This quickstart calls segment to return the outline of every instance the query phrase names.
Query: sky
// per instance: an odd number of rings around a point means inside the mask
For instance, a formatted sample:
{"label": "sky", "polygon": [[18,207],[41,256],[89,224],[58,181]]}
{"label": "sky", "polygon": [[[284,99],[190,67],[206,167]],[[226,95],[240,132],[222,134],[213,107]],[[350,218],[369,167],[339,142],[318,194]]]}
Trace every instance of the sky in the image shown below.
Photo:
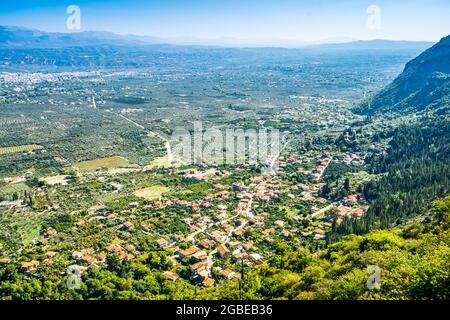
{"label": "sky", "polygon": [[43,0],[21,0],[19,1],[6,1],[0,5],[0,25],[18,26],[34,28],[46,31],[73,32],[67,29],[66,21],[70,15],[66,12],[68,5],[77,5],[81,11],[79,31],[109,31],[120,34],[146,35],[166,38],[233,39],[244,42],[338,42],[348,40],[384,39],[401,40],[419,40],[436,41],[450,33],[450,0],[317,0],[313,1],[293,0],[126,0],[75,0],[65,1]]}

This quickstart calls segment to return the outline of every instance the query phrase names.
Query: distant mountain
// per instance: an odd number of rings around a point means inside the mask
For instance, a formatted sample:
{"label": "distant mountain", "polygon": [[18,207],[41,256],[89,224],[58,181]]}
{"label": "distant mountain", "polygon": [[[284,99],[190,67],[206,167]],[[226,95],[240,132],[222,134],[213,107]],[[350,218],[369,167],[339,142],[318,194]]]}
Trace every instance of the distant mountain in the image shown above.
{"label": "distant mountain", "polygon": [[363,103],[356,111],[368,115],[390,111],[399,112],[411,112],[441,108],[449,108],[450,104],[450,36],[448,36],[406,64],[403,72],[389,85],[371,99]]}
{"label": "distant mountain", "polygon": [[419,50],[423,51],[430,47],[434,44],[433,42],[419,41],[408,41],[386,40],[361,40],[357,41],[348,42],[340,43],[333,43],[323,44],[316,46],[322,49],[341,50]]}
{"label": "distant mountain", "polygon": [[119,35],[109,32],[88,31],[82,32],[60,33],[54,33],[20,27],[0,26],[0,47],[12,49],[60,48],[69,47],[78,47],[106,45],[129,46],[156,44],[188,45],[205,46],[242,47],[272,47],[303,48],[323,50],[413,50],[422,51],[434,44],[430,42],[398,41],[382,40],[358,41],[351,41],[351,39],[327,39],[328,44],[323,41],[316,43],[309,43],[300,41],[269,39],[236,39],[228,38],[204,39],[188,37],[166,38],[161,38],[148,36],[128,35]]}
{"label": "distant mountain", "polygon": [[95,32],[91,31],[87,32],[59,33],[54,33],[46,32],[34,29],[30,29],[18,27],[0,26],[0,47],[15,49],[48,48],[81,47],[97,45],[116,45],[120,46],[148,44],[152,42],[158,42],[157,38],[133,36],[123,36],[108,32]]}

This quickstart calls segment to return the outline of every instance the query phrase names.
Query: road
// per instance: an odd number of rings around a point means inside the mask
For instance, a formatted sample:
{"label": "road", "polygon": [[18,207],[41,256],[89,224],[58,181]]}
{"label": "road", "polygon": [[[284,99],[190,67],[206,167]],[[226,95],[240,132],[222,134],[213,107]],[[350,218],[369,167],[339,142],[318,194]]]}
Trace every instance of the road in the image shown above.
{"label": "road", "polygon": [[324,167],[322,171],[321,170],[319,177],[318,175],[317,181],[319,181],[322,177],[325,171],[331,162],[333,160],[330,158],[327,163]]}
{"label": "road", "polygon": [[335,205],[334,203],[332,204],[331,204],[323,208],[312,214],[311,213],[311,218],[312,218],[332,209]]}
{"label": "road", "polygon": [[[173,162],[173,156],[170,141],[171,140],[165,137],[161,134],[157,132],[152,131],[148,131],[149,133],[154,135],[161,139],[161,140],[165,141],[165,146],[167,154],[168,162],[168,166],[171,167]],[[139,128],[143,130],[146,130],[146,128],[138,123],[127,117],[121,114],[115,113],[113,113],[121,117],[127,121],[133,124]]]}
{"label": "road", "polygon": [[129,122],[133,124],[141,129],[146,130],[144,129],[146,128],[132,120],[121,114],[115,113],[117,115],[123,118]]}
{"label": "road", "polygon": [[[285,149],[288,145],[290,141],[288,139],[284,144],[282,148],[279,151],[273,158],[270,162],[269,170],[267,170],[267,174],[275,174],[276,172],[275,173],[274,167],[278,159],[281,155],[281,154]],[[287,137],[285,136],[284,135],[282,139],[284,139]]]}

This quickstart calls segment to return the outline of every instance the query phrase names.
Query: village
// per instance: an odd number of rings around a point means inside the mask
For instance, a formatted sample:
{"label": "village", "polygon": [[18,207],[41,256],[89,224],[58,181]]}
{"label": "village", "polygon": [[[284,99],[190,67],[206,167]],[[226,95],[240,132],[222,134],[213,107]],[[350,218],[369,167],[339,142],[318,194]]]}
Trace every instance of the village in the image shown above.
{"label": "village", "polygon": [[[298,156],[292,154],[280,159],[278,173],[268,176],[253,174],[247,179],[226,184],[221,181],[229,174],[224,170],[209,168],[173,168],[170,174],[202,183],[206,181],[212,186],[205,194],[192,200],[179,199],[162,194],[151,200],[129,202],[126,209],[120,211],[112,210],[105,204],[99,203],[89,209],[87,214],[73,222],[73,228],[82,229],[95,222],[102,224],[103,232],[110,230],[116,234],[113,241],[103,246],[79,247],[69,253],[70,268],[81,274],[90,268],[101,268],[108,256],[113,255],[120,260],[138,260],[147,254],[131,241],[137,233],[150,236],[154,241],[155,249],[167,253],[168,268],[162,273],[170,282],[182,279],[201,286],[208,287],[240,277],[245,270],[261,263],[273,255],[282,242],[292,248],[305,243],[320,245],[328,238],[335,216],[338,222],[345,218],[357,219],[363,216],[367,208],[363,194],[357,191],[338,200],[328,199],[321,194],[325,184],[322,177],[331,163],[364,166],[364,155],[324,152]],[[23,272],[31,272],[51,264],[62,254],[58,248],[58,232],[49,226],[31,245],[41,246],[44,254],[40,260],[32,260],[21,263],[20,268]],[[172,233],[156,229],[151,230],[137,217],[148,215],[147,211],[167,213],[174,209],[185,212],[176,217],[183,226],[177,228],[185,231]],[[80,173],[76,180],[82,185],[93,179],[104,184],[102,193],[109,196],[123,192],[124,184],[109,181],[101,170],[90,174]],[[43,179],[42,191],[58,188],[70,188],[70,175]],[[31,209],[20,200],[0,202],[0,206],[26,212]],[[284,178],[293,170],[300,173],[306,180],[301,183],[294,183]],[[5,182],[12,184],[21,183],[33,175],[29,173],[25,176],[4,178]],[[60,210],[60,202],[42,208],[43,212]],[[0,264],[11,264],[11,257],[0,257]],[[142,174],[134,171],[119,174]],[[165,220],[169,229],[173,221]],[[150,169],[144,168],[143,175]],[[74,199],[80,195],[71,194]]]}
{"label": "village", "polygon": [[[318,250],[325,245],[334,222],[339,223],[344,219],[360,219],[369,206],[357,186],[372,179],[365,171],[365,153],[343,152],[336,149],[313,149],[300,153],[293,149],[281,152],[277,172],[270,174],[244,166],[225,168],[217,166],[198,166],[170,167],[170,156],[157,158],[149,165],[131,164],[126,158],[117,156],[75,163],[63,174],[37,175],[31,169],[22,174],[3,178],[4,187],[0,188],[0,210],[9,210],[10,214],[28,218],[16,227],[22,242],[30,252],[39,251],[39,255],[31,254],[20,263],[21,272],[32,272],[53,265],[82,274],[90,269],[103,268],[112,255],[120,261],[146,261],[153,251],[163,254],[166,262],[160,271],[168,281],[184,280],[203,287],[208,287],[240,277],[246,270],[264,262],[283,248],[295,248],[306,245]],[[289,96],[289,102],[302,103],[303,116],[294,108],[282,110],[276,117],[290,121],[297,118],[300,124],[308,117],[315,121],[318,130],[338,132],[360,117],[341,113],[341,107],[331,114],[329,105],[344,104],[344,100],[305,96]],[[0,77],[20,97],[25,82],[52,93],[54,82],[80,77],[101,85],[103,80],[102,76],[79,72],[55,75],[3,73]],[[327,173],[333,165],[348,167],[363,174],[345,176],[353,181],[345,194],[324,193],[324,189],[338,189],[337,185],[329,187]],[[144,113],[142,108],[128,106],[113,112],[109,109],[101,115],[125,121],[134,129],[145,128],[127,116]],[[76,103],[95,109],[103,103],[102,99],[96,99],[86,90]],[[0,265],[12,264],[21,255],[16,253],[5,254],[0,257]],[[61,215],[67,218],[67,224],[47,223],[52,215]],[[46,149],[40,146],[29,146],[29,153],[47,153]],[[63,166],[68,166],[68,160],[58,154],[53,159]],[[102,152],[114,152],[114,146],[102,145]],[[126,76],[131,74],[116,72],[104,76]],[[73,234],[87,240],[73,242]],[[268,120],[259,120],[258,125],[264,127]],[[2,190],[8,190],[8,196],[1,198]],[[157,134],[150,130],[150,136],[158,140]],[[43,122],[51,113],[40,116]],[[61,243],[72,243],[61,249]],[[151,244],[142,245],[142,239]]]}

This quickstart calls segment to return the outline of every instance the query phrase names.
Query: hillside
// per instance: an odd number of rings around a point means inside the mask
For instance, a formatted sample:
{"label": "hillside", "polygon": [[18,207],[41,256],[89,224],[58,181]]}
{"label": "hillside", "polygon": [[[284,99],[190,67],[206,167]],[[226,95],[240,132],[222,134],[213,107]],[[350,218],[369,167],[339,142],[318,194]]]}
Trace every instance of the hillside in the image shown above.
{"label": "hillside", "polygon": [[[161,271],[167,268],[167,261],[163,252],[153,253],[135,262],[120,261],[113,256],[107,257],[107,266],[102,269],[92,269],[83,275],[83,282],[79,291],[69,290],[65,285],[65,278],[57,269],[46,272],[42,271],[34,275],[31,282],[28,275],[17,271],[17,266],[12,264],[0,269],[0,296],[6,299],[234,299],[320,299],[324,300],[339,299],[345,300],[362,299],[450,299],[450,271],[448,267],[450,260],[450,197],[436,202],[431,212],[434,217],[425,219],[422,223],[411,224],[403,228],[372,232],[363,236],[351,235],[321,251],[314,252],[302,247],[293,251],[282,245],[278,246],[276,254],[253,270],[245,267],[243,282],[239,278],[212,288],[202,289],[182,281],[173,282],[164,279]],[[370,266],[376,266],[380,269],[379,289],[369,290],[367,284],[370,275],[366,269]]]}
{"label": "hillside", "polygon": [[371,99],[362,104],[356,111],[363,114],[371,115],[390,111],[399,112],[408,112],[421,111],[426,109],[447,108],[450,102],[450,36],[447,36],[438,43],[424,52],[414,59],[407,63],[402,73],[389,85]]}
{"label": "hillside", "polygon": [[[372,232],[363,236],[351,235],[332,245],[317,255],[303,248],[293,252],[283,251],[246,276],[243,285],[244,299],[318,299],[322,300],[339,299],[370,299],[418,299],[450,299],[450,275],[448,267],[450,260],[450,196],[442,200],[436,201],[432,210],[433,217],[432,221],[409,225],[403,228]],[[380,271],[380,289],[369,290],[367,284],[369,274],[367,267],[376,265]],[[220,298],[239,299],[239,291],[230,284],[219,289]]]}

